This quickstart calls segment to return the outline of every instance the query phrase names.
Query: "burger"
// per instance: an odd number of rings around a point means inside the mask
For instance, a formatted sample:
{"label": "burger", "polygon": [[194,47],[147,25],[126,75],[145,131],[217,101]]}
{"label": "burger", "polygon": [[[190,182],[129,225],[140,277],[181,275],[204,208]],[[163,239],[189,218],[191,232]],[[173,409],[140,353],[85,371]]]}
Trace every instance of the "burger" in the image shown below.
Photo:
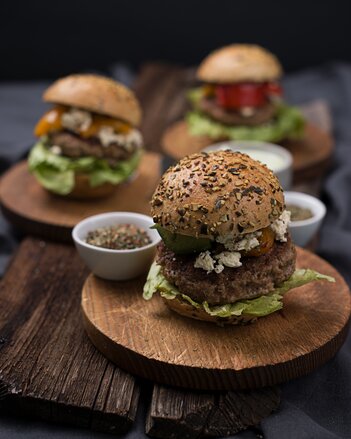
{"label": "burger", "polygon": [[56,81],[44,92],[43,100],[53,106],[37,123],[34,133],[38,140],[30,152],[28,161],[30,170],[42,186],[49,191],[59,195],[75,198],[95,198],[109,195],[115,190],[116,186],[129,178],[136,169],[140,161],[143,143],[141,133],[137,130],[141,120],[141,110],[139,104],[132,91],[114,80],[101,76],[86,74],[69,75]]}
{"label": "burger", "polygon": [[279,82],[282,75],[282,68],[277,58],[267,50],[257,45],[239,44],[233,44],[215,51],[205,58],[197,70],[197,79],[202,82],[201,86],[189,92],[189,96],[193,109],[188,114],[186,120],[191,135],[206,136],[212,139],[251,140],[273,142],[279,142],[290,139],[297,139],[303,137],[304,127],[304,119],[298,109],[287,105],[282,98],[282,89]]}
{"label": "burger", "polygon": [[147,301],[156,293],[160,294],[167,306],[181,315],[196,319],[224,324],[246,323],[280,310],[283,306],[283,295],[291,289],[312,281],[322,279],[333,281],[333,279],[309,269],[296,269],[296,251],[288,230],[290,214],[285,207],[283,191],[277,179],[266,166],[244,154],[227,151],[219,151],[210,153],[197,153],[183,159],[164,174],[152,198],[151,207],[154,223],[163,240],[158,247],[155,261],[151,267],[144,287],[143,296]]}

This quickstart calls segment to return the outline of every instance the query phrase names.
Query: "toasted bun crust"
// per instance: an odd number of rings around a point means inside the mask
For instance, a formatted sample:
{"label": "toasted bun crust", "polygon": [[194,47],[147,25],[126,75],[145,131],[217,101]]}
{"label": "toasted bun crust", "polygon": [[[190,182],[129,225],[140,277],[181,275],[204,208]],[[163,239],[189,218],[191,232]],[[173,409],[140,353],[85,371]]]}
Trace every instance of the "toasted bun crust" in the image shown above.
{"label": "toasted bun crust", "polygon": [[233,44],[219,49],[213,52],[206,57],[200,65],[197,71],[197,78],[202,81],[210,83],[228,83],[243,82],[247,81],[252,82],[258,82],[273,81],[279,79],[282,74],[282,67],[275,55],[274,55],[267,50],[257,45],[239,44]]}
{"label": "toasted bun crust", "polygon": [[102,198],[109,196],[116,190],[116,185],[109,183],[105,183],[96,187],[90,187],[89,174],[75,174],[75,185],[73,189],[69,194],[65,195],[66,198],[83,200]]}
{"label": "toasted bun crust", "polygon": [[171,232],[198,237],[235,237],[267,227],[284,211],[284,196],[283,191],[278,180],[266,166],[244,154],[227,150],[208,153],[198,153],[184,158],[176,165],[169,168],[163,176],[152,198],[151,205],[151,212],[155,222]]}
{"label": "toasted bun crust", "polygon": [[133,92],[121,84],[109,78],[101,76],[89,74],[75,74],[60,79],[56,81],[44,92],[43,99],[46,102],[77,107],[93,112],[124,120],[134,126],[139,126],[141,119],[141,109],[137,100]]}
{"label": "toasted bun crust", "polygon": [[228,318],[215,317],[208,314],[205,310],[196,308],[188,302],[183,300],[177,297],[171,300],[163,298],[164,303],[171,309],[181,315],[185,317],[191,318],[204,321],[215,323],[219,325],[229,324],[232,325],[241,325],[249,323],[257,319],[250,316],[241,315],[243,316],[232,316]]}

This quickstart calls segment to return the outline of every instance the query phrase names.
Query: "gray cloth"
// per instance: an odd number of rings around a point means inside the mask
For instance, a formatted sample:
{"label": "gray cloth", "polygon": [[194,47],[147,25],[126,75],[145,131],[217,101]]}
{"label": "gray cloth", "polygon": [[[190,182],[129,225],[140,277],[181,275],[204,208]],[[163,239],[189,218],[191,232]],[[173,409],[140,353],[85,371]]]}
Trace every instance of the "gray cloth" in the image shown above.
{"label": "gray cloth", "polygon": [[[288,76],[284,81],[285,93],[289,102],[300,104],[321,98],[327,100],[332,112],[336,148],[334,165],[323,185],[323,197],[328,207],[328,213],[322,231],[317,252],[333,264],[344,275],[350,286],[351,282],[351,91],[351,64],[328,64],[322,67]],[[349,415],[351,407],[351,336],[334,359],[308,376],[290,382],[282,386],[282,403],[280,409],[262,422],[260,429],[266,439],[331,439],[351,437],[351,419]],[[25,154],[32,141],[32,128],[45,107],[40,102],[39,97],[46,84],[21,84],[0,84],[0,169],[2,170]],[[77,438],[104,437],[96,433],[59,426],[51,426],[44,423],[1,417],[0,422],[0,439],[12,437],[61,438]],[[14,248],[16,240],[6,222],[0,221],[0,269],[4,270],[6,259]],[[132,439],[144,436],[144,410],[140,410],[135,427],[125,438]],[[130,72],[124,66],[116,65],[111,72],[118,76],[122,75],[124,81],[130,83],[131,79]],[[235,437],[245,439],[257,438],[257,430],[248,430]]]}

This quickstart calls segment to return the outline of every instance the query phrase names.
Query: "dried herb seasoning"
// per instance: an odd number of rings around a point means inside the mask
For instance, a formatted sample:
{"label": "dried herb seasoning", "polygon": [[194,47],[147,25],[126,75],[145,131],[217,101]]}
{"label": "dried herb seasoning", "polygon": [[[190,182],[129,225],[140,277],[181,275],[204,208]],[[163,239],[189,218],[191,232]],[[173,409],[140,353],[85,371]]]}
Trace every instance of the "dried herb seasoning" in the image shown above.
{"label": "dried herb seasoning", "polygon": [[104,248],[116,250],[129,250],[144,247],[152,242],[149,236],[145,230],[133,224],[117,224],[110,226],[97,229],[89,232],[86,238],[86,242],[91,245]]}

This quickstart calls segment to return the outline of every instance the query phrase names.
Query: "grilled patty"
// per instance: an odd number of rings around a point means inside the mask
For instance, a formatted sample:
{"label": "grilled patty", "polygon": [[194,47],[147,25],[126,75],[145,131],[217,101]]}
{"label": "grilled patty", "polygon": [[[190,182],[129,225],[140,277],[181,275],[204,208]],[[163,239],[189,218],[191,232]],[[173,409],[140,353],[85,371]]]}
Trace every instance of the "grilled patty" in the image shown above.
{"label": "grilled patty", "polygon": [[269,102],[261,107],[255,108],[253,114],[249,116],[244,116],[238,111],[230,111],[220,107],[216,102],[214,98],[208,97],[203,97],[199,103],[200,110],[212,118],[221,123],[228,125],[239,125],[254,126],[262,124],[272,119],[276,112],[276,107],[273,103]]}
{"label": "grilled patty", "polygon": [[118,162],[123,160],[127,160],[134,154],[136,147],[134,150],[128,151],[122,146],[116,143],[114,143],[106,147],[102,145],[98,138],[84,138],[67,130],[52,133],[50,137],[50,144],[59,146],[62,151],[62,155],[73,158],[76,158],[90,156],[106,159],[112,166]]}
{"label": "grilled patty", "polygon": [[162,266],[162,272],[167,279],[178,288],[180,292],[190,296],[194,300],[199,302],[207,301],[210,305],[232,303],[241,299],[249,299],[269,293],[276,287],[291,276],[295,270],[296,252],[294,245],[289,237],[287,242],[283,243],[276,241],[269,252],[258,257],[251,257],[241,258],[242,266],[235,268],[226,267],[220,274],[213,272],[208,274],[204,269],[194,268],[194,264],[196,255],[176,255],[162,243],[158,246],[157,255],[157,262]]}

